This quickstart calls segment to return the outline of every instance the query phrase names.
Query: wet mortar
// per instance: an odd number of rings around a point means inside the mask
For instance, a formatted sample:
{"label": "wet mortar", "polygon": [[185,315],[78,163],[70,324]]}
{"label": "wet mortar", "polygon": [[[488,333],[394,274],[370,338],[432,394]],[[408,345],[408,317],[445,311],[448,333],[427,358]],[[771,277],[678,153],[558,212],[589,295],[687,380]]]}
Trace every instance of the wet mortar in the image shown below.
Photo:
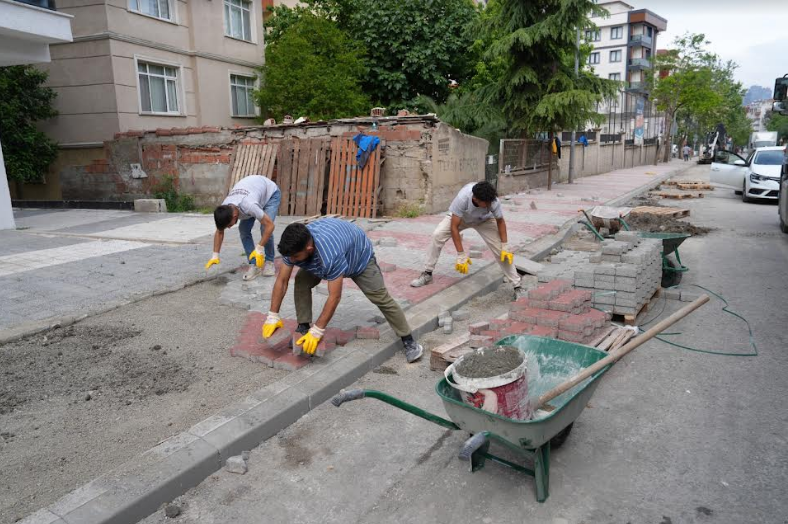
{"label": "wet mortar", "polygon": [[517,348],[510,346],[495,346],[497,347],[482,348],[463,357],[461,361],[457,364],[455,368],[458,374],[466,378],[483,378],[499,376],[513,370],[522,364],[524,356]]}

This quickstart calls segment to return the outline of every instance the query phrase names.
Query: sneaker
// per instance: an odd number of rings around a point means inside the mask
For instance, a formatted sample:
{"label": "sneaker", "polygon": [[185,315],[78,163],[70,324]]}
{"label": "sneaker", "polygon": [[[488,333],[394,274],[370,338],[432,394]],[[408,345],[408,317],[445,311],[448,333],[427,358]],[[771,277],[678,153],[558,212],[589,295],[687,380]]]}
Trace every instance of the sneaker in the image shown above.
{"label": "sneaker", "polygon": [[419,343],[414,340],[403,342],[406,359],[408,363],[412,363],[418,360],[422,357],[423,353],[423,347]]}
{"label": "sneaker", "polygon": [[264,265],[262,272],[262,276],[266,277],[270,277],[275,276],[276,272],[275,270],[275,266],[273,262],[266,262]]}
{"label": "sneaker", "polygon": [[262,273],[262,269],[257,267],[256,265],[250,265],[246,272],[244,273],[243,278],[244,281],[250,281],[258,277]]}
{"label": "sneaker", "polygon": [[410,284],[411,286],[416,288],[424,286],[431,283],[433,279],[432,275],[430,273],[424,272],[417,279],[413,280]]}
{"label": "sneaker", "polygon": [[513,293],[513,300],[517,300],[521,298],[526,298],[528,295],[528,291],[520,286],[514,288]]}

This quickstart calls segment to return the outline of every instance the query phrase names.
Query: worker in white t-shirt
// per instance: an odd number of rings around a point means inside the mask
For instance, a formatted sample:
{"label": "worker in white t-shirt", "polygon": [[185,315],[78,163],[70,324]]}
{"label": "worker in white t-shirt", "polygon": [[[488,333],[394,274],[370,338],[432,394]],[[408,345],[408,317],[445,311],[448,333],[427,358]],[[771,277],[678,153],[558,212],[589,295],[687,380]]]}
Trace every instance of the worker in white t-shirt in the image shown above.
{"label": "worker in white t-shirt", "polygon": [[434,231],[428,253],[424,272],[416,279],[411,282],[411,287],[421,287],[431,283],[433,279],[432,274],[445,243],[451,238],[458,253],[455,268],[460,274],[467,274],[471,261],[465,252],[460,232],[468,228],[476,230],[492,252],[506,277],[513,284],[515,299],[524,294],[521,285],[521,278],[513,263],[513,253],[508,246],[507,229],[495,188],[488,181],[468,184],[462,188],[449,207],[449,213]]}
{"label": "worker in white t-shirt", "polygon": [[[216,226],[212,257],[205,266],[206,270],[215,264],[219,264],[219,254],[224,238],[224,230],[238,223],[240,236],[250,266],[244,275],[244,280],[252,280],[261,274],[272,277],[275,273],[274,260],[275,256],[273,230],[281,199],[281,194],[277,185],[267,177],[255,175],[244,177],[235,185],[224,200],[213,212]],[[260,222],[261,239],[255,247],[251,230],[256,222]]]}

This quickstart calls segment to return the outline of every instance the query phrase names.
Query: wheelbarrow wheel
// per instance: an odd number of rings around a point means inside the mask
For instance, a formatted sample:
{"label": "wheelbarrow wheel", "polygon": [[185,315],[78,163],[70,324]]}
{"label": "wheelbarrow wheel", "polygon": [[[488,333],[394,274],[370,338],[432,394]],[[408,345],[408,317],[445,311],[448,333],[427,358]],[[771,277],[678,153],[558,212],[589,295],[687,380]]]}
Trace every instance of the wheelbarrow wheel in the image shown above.
{"label": "wheelbarrow wheel", "polygon": [[682,281],[683,271],[677,271],[678,264],[669,258],[666,257],[667,268],[663,268],[661,284],[662,288],[669,288],[677,285]]}
{"label": "wheelbarrow wheel", "polygon": [[570,423],[567,427],[553,437],[550,441],[550,445],[551,449],[556,449],[561,447],[565,442],[569,436],[573,427],[573,423]]}

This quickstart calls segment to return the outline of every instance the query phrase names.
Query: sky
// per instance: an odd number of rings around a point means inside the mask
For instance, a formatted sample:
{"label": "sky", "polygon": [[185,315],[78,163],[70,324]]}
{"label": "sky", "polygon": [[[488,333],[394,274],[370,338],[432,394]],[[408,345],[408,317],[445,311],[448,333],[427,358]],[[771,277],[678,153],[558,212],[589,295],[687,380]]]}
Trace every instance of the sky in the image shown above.
{"label": "sky", "polygon": [[666,48],[677,37],[687,32],[704,34],[711,43],[709,49],[717,54],[724,60],[732,60],[740,65],[735,76],[746,87],[760,85],[773,90],[775,78],[788,74],[788,0],[624,0],[638,9],[645,8],[668,20],[667,31],[659,35],[658,48]]}

